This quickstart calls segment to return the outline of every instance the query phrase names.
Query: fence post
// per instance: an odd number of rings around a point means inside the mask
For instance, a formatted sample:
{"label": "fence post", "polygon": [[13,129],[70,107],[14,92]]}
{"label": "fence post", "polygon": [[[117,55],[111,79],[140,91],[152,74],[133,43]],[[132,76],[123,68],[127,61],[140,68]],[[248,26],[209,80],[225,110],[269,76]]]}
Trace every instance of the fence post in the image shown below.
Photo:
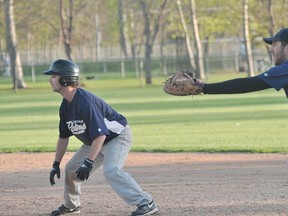
{"label": "fence post", "polygon": [[125,58],[124,60],[121,54],[120,67],[121,65],[121,77],[124,78],[125,78]]}

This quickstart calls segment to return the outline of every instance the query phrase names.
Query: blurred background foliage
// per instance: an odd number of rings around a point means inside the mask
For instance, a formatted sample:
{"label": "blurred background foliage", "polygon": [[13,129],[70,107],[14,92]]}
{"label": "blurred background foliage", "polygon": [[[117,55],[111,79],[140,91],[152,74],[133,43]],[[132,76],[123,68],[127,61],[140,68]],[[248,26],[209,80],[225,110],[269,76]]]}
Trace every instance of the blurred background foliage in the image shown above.
{"label": "blurred background foliage", "polygon": [[[143,70],[147,80],[147,69],[152,71],[151,75],[166,75],[180,69],[191,70],[191,66],[187,52],[187,46],[177,7],[176,0],[83,0],[31,0],[27,1],[15,0],[3,0],[0,4],[4,10],[3,5],[6,1],[14,5],[14,17],[17,36],[17,47],[25,73],[34,76],[53,61],[58,58],[68,58],[65,44],[71,47],[71,59],[80,64],[83,70],[95,73],[115,72],[120,74],[123,79],[130,72],[138,77]],[[263,43],[262,38],[272,35],[281,28],[285,27],[288,8],[288,0],[209,0],[205,1],[194,0],[199,30],[204,56],[205,73],[209,74],[217,71],[244,72],[248,70],[245,55],[243,24],[243,5],[247,4],[249,12],[249,27],[255,72],[261,72],[271,65],[269,54],[269,48]],[[183,10],[193,47],[195,47],[191,9],[191,0],[181,0]],[[0,55],[1,61],[9,50],[6,43],[5,20],[4,11],[0,9]],[[147,68],[147,58],[151,58],[151,62]],[[197,60],[197,50],[195,50],[195,57]],[[4,67],[2,63],[1,68],[4,72]],[[147,24],[150,34],[147,33]],[[62,10],[62,23],[60,14]],[[164,10],[160,10],[164,4]],[[155,41],[152,40],[155,33]],[[145,13],[148,15],[145,19]]]}

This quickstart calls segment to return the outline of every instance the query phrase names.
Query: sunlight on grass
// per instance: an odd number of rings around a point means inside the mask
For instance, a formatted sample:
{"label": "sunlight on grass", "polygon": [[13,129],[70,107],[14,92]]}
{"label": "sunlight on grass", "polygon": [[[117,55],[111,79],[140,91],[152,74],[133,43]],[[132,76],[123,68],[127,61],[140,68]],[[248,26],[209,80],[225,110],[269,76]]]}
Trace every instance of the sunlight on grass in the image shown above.
{"label": "sunlight on grass", "polygon": [[[155,78],[153,85],[149,86],[141,85],[138,79],[96,80],[84,80],[86,89],[100,96],[118,111],[126,116],[133,131],[134,144],[131,151],[192,152],[279,152],[288,153],[286,117],[288,107],[287,100],[283,91],[278,93],[273,89],[248,94],[234,95],[202,95],[191,97],[176,97],[165,94],[162,89],[163,78]],[[16,93],[7,88],[8,84],[0,87],[0,152],[31,151],[54,151],[58,133],[58,111],[62,98],[59,94],[53,92],[47,82],[29,84],[29,89],[20,90]],[[74,136],[69,144],[69,150],[75,151],[81,144]]]}

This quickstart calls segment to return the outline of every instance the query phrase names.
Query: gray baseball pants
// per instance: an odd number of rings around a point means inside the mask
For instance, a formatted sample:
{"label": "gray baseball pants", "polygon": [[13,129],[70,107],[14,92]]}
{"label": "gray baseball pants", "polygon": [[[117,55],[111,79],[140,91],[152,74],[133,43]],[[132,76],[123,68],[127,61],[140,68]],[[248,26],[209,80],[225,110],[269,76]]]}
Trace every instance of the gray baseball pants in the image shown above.
{"label": "gray baseball pants", "polygon": [[[103,146],[101,152],[97,156],[93,164],[93,168],[90,175],[100,167],[103,165],[103,173],[107,181],[117,194],[127,203],[134,206],[138,205],[149,204],[152,200],[151,196],[147,193],[143,191],[133,178],[131,177],[129,173],[123,171],[122,168],[124,165],[125,161],[132,146],[132,135],[131,128],[127,125],[120,135],[107,143]],[[83,162],[87,155],[90,150],[90,146],[82,145],[66,165],[65,168],[64,205],[68,208],[72,209],[80,206],[81,185],[83,181],[78,180],[75,172]]]}

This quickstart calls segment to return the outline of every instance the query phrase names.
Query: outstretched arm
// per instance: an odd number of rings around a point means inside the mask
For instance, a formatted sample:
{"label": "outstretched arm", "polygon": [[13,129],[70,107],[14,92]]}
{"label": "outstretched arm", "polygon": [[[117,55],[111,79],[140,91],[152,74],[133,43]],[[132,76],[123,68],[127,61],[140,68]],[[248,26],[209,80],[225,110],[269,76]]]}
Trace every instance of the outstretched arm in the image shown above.
{"label": "outstretched arm", "polygon": [[263,90],[265,89],[272,88],[271,86],[270,86],[259,78],[260,77],[254,76],[256,77],[243,78],[239,78],[225,81],[217,83],[205,83],[202,90],[204,94],[230,94],[245,93]]}

